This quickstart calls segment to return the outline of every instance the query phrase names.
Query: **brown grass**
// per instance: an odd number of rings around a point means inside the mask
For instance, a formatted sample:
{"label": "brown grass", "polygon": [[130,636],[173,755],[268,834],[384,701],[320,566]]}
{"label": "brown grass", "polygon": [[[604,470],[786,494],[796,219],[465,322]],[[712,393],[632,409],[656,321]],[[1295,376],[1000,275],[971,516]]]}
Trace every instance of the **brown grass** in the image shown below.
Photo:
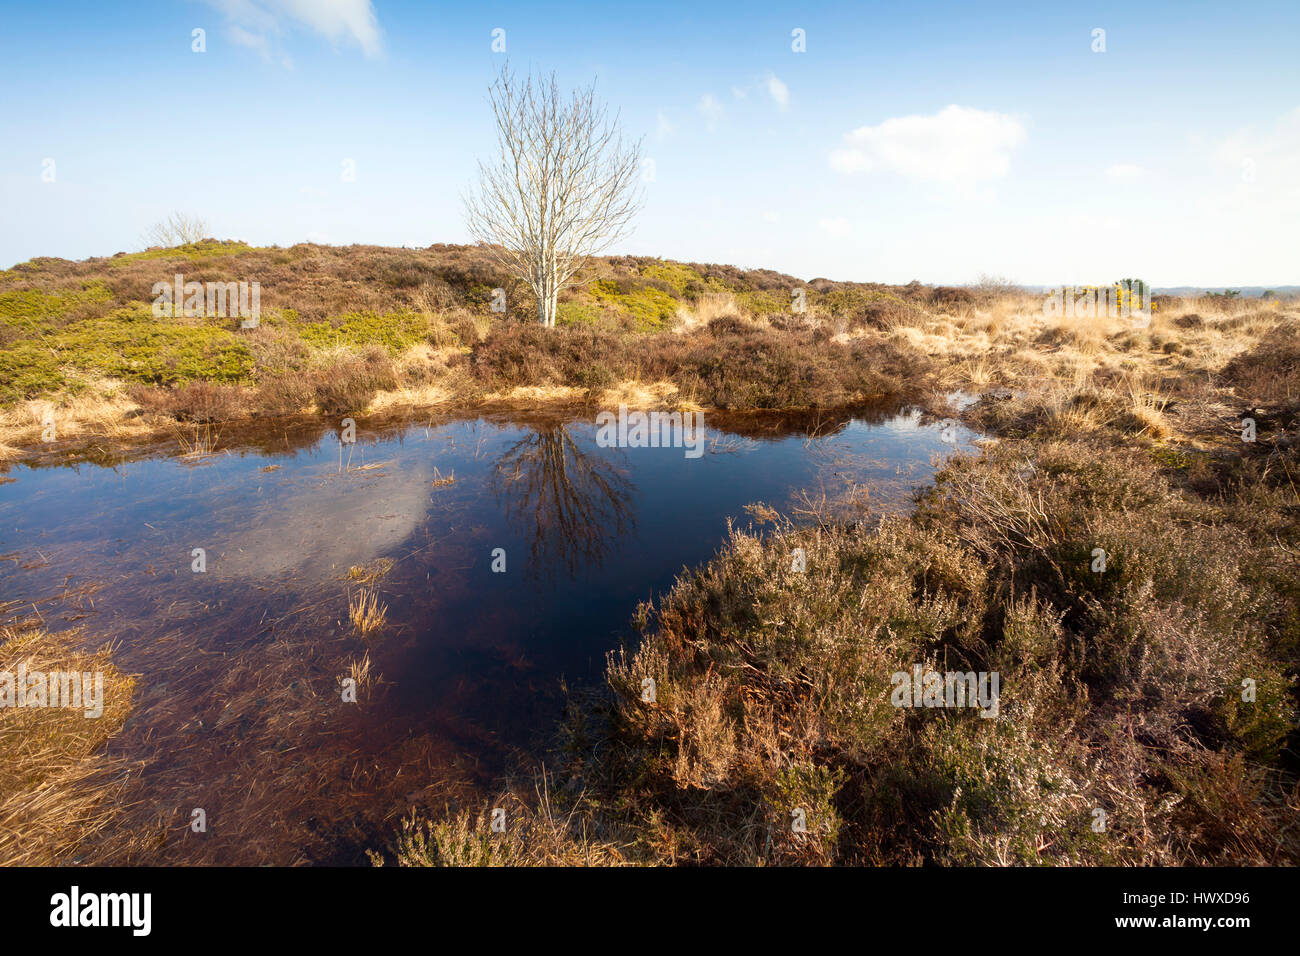
{"label": "brown grass", "polygon": [[349,618],[355,630],[365,638],[378,631],[385,625],[387,618],[387,606],[380,601],[374,591],[364,587],[349,598]]}
{"label": "brown grass", "polygon": [[[452,811],[435,822],[414,813],[404,819],[390,855],[402,866],[498,867],[503,866],[619,866],[646,861],[647,853],[630,843],[630,834],[623,837],[598,832],[589,809],[581,799],[563,798],[553,792],[551,777],[543,771],[538,776],[532,794],[519,795],[506,790],[480,809]],[[387,862],[384,854],[372,851],[370,860],[378,866]]]}
{"label": "brown grass", "polygon": [[109,825],[116,812],[115,797],[121,789],[122,764],[104,755],[105,744],[120,731],[132,707],[135,680],[112,666],[112,649],[106,646],[92,653],[79,649],[77,631],[51,634],[33,623],[0,627],[0,672],[14,673],[22,662],[30,671],[102,672],[104,683],[103,716],[88,719],[81,708],[0,708],[0,815],[0,866],[68,864],[79,848],[91,835]]}

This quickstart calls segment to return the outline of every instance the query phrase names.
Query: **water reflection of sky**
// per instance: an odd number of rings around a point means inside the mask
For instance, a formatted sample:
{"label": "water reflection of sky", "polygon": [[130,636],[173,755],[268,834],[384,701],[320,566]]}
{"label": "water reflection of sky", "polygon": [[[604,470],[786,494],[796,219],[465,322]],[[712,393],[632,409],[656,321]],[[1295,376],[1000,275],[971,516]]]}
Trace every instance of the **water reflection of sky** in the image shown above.
{"label": "water reflection of sky", "polygon": [[[93,641],[118,639],[120,664],[140,674],[146,702],[164,695],[163,687],[222,687],[225,654],[255,655],[273,637],[332,646],[356,640],[347,627],[348,569],[388,557],[396,563],[376,587],[389,609],[388,624],[369,652],[386,685],[381,715],[366,732],[366,751],[425,736],[466,754],[487,773],[501,769],[507,755],[547,737],[559,715],[561,682],[597,681],[606,652],[633,638],[628,622],[636,604],[666,590],[682,569],[706,561],[725,537],[728,519],[746,526],[745,504],[760,501],[787,513],[806,496],[833,501],[849,492],[876,512],[904,508],[913,489],[928,480],[939,457],[970,446],[971,433],[959,429],[956,445],[942,441],[940,424],[923,424],[918,412],[839,420],[794,430],[743,424],[708,432],[707,454],[688,460],[682,448],[599,448],[591,420],[527,424],[474,420],[359,435],[357,446],[341,449],[335,434],[277,453],[231,450],[195,462],[163,458],[102,467],[13,469],[0,497],[0,600],[35,607],[52,628],[78,623]],[[164,745],[166,727],[137,728],[140,749]],[[176,715],[160,703],[139,718],[145,724]],[[192,573],[191,551],[205,549],[208,572]],[[506,551],[506,573],[491,571],[493,548]]]}

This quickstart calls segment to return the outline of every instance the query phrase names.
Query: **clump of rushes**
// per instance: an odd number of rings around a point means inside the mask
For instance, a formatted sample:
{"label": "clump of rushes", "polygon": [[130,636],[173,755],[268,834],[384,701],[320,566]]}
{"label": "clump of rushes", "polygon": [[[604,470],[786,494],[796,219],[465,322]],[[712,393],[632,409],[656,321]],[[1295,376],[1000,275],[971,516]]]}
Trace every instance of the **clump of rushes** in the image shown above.
{"label": "clump of rushes", "polygon": [[358,700],[364,698],[369,691],[374,675],[372,669],[372,663],[367,651],[359,660],[354,659],[349,664],[348,675],[356,691]]}
{"label": "clump of rushes", "polygon": [[349,598],[349,617],[354,629],[364,637],[368,636],[382,628],[386,622],[388,607],[379,600],[376,592],[364,587]]}
{"label": "clump of rushes", "polygon": [[364,585],[371,584],[387,576],[395,565],[395,561],[391,558],[378,558],[368,565],[356,565],[349,568],[348,577],[352,580]]}

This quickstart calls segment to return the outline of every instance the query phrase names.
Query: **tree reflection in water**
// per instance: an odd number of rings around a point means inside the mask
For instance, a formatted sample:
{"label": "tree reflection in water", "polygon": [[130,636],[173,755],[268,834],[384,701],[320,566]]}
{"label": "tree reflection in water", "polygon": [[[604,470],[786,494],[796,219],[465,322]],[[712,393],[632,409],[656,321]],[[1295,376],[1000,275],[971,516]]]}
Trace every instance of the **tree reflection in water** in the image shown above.
{"label": "tree reflection in water", "polygon": [[489,480],[493,493],[505,500],[506,518],[517,525],[530,544],[530,571],[535,575],[549,577],[561,571],[574,578],[579,568],[600,566],[614,540],[635,529],[635,516],[630,499],[635,487],[611,461],[580,449],[564,425],[542,426],[509,447],[501,456]]}

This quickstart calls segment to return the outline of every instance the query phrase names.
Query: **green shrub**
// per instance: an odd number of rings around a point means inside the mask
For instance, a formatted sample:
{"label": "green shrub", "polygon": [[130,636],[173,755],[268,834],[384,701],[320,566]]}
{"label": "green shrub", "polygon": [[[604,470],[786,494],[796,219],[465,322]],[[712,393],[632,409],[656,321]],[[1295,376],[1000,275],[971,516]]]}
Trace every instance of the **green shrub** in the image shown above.
{"label": "green shrub", "polygon": [[177,324],[171,320],[153,318],[149,305],[134,303],[102,317],[76,322],[36,340],[27,340],[0,351],[0,395],[7,403],[51,392],[73,384],[72,372],[97,374],[145,384],[169,385],[197,380],[232,383],[248,382],[254,364],[247,345],[231,330],[209,326]]}
{"label": "green shrub", "polygon": [[704,281],[700,274],[690,267],[681,263],[665,261],[644,267],[641,273],[643,277],[664,282],[680,296],[686,297],[692,293],[704,289]]}
{"label": "green shrub", "polygon": [[668,327],[677,313],[679,302],[669,294],[658,289],[643,286],[621,289],[618,283],[608,280],[599,280],[591,284],[590,294],[598,303],[609,306],[632,318],[640,331],[655,331]]}
{"label": "green shrub", "polygon": [[322,322],[309,323],[300,329],[301,338],[311,345],[323,349],[342,347],[355,349],[373,345],[381,346],[392,355],[398,355],[425,339],[430,331],[428,320],[423,314],[411,311],[380,313],[368,311],[341,314]]}
{"label": "green shrub", "polygon": [[123,254],[112,257],[109,261],[111,267],[120,267],[134,262],[154,260],[177,260],[192,261],[239,255],[255,251],[252,247],[243,242],[231,241],[203,240],[168,248],[155,248],[139,252]]}
{"label": "green shrub", "polygon": [[38,289],[11,290],[0,294],[0,345],[9,340],[49,334],[63,326],[70,315],[111,301],[114,295],[99,279],[84,284],[80,290],[48,292]]}
{"label": "green shrub", "polygon": [[62,368],[57,350],[39,341],[28,340],[0,349],[0,404],[8,404],[60,390],[70,384]]}
{"label": "green shrub", "polygon": [[557,307],[557,313],[556,322],[557,326],[588,325],[596,323],[599,319],[599,313],[594,307],[577,302],[558,302]]}
{"label": "green shrub", "polygon": [[248,381],[253,367],[252,356],[247,346],[230,330],[208,326],[179,325],[152,317],[148,306],[136,303],[134,307],[119,309],[102,318],[73,324],[51,341],[66,364],[130,381],[166,385],[200,379],[231,383]]}

